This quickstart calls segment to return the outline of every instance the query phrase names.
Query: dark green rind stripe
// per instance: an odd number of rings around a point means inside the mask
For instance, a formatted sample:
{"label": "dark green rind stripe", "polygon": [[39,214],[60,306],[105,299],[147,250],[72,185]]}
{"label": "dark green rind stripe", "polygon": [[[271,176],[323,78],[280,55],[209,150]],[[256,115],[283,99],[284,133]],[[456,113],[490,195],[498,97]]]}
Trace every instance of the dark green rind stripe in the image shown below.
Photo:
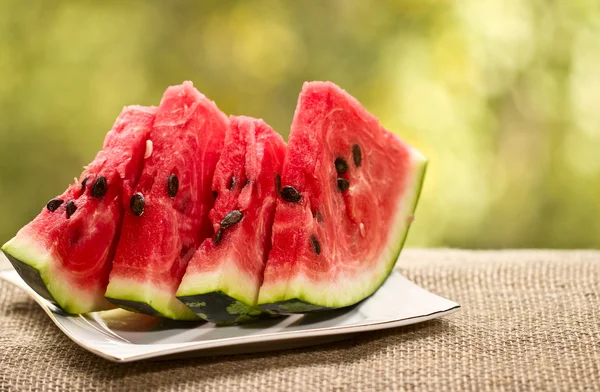
{"label": "dark green rind stripe", "polygon": [[180,296],[176,297],[201,318],[219,325],[227,325],[238,324],[272,318],[277,316],[263,310],[255,306],[248,305],[228,295],[222,291],[213,292],[193,295]]}
{"label": "dark green rind stripe", "polygon": [[258,305],[263,309],[268,312],[279,314],[286,314],[309,313],[318,312],[331,310],[335,308],[330,308],[316,305],[308,303],[298,299],[290,299],[292,300],[281,301],[273,303]]}
{"label": "dark green rind stripe", "polygon": [[9,253],[3,250],[3,252],[20,276],[36,293],[56,306],[62,309],[62,308],[53,297],[48,290],[46,284],[43,280],[38,270],[32,267],[26,263],[14,257]]}
{"label": "dark green rind stripe", "polygon": [[171,319],[164,315],[146,303],[142,302],[127,300],[118,299],[107,297],[105,297],[108,301],[123,309],[130,311],[136,312],[164,318]]}

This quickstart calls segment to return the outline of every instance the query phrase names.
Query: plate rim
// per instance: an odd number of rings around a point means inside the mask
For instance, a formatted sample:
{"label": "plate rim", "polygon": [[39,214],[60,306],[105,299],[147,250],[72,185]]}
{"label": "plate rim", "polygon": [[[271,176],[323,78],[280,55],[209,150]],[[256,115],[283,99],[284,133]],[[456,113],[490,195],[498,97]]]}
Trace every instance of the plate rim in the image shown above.
{"label": "plate rim", "polygon": [[[356,324],[335,326],[322,328],[315,328],[297,331],[281,331],[248,336],[240,336],[192,342],[163,344],[165,347],[143,352],[127,354],[122,353],[118,354],[86,343],[68,330],[56,317],[50,307],[50,303],[41,297],[22,280],[14,268],[0,269],[0,278],[13,285],[25,291],[44,311],[56,326],[72,341],[89,352],[115,363],[125,363],[202,350],[239,345],[298,339],[304,339],[316,336],[347,335],[355,333],[385,329],[410,325],[430,320],[452,314],[460,310],[461,305],[453,301],[430,292],[415,284],[394,268],[393,272],[397,273],[412,284],[429,293],[443,299],[449,303],[449,308],[422,315]],[[127,344],[140,347],[145,345],[138,345],[122,342],[115,339],[116,347]],[[87,319],[87,315],[76,316]]]}

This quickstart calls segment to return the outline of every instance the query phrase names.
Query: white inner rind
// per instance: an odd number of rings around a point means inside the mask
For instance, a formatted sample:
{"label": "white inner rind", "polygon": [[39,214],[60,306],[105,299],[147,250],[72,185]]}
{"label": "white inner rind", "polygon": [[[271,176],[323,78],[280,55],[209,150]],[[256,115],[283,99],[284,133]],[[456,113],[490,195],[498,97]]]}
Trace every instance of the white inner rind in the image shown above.
{"label": "white inner rind", "polygon": [[284,281],[271,284],[265,284],[261,287],[258,299],[258,305],[268,304],[295,299],[319,306],[334,308],[349,306],[362,300],[370,295],[381,286],[393,268],[405,241],[420,193],[427,164],[427,159],[417,150],[411,147],[411,159],[412,163],[411,178],[408,183],[405,192],[398,197],[395,222],[388,235],[387,245],[383,250],[374,268],[365,271],[357,275],[353,270],[353,276],[341,276],[334,282],[317,282],[308,278],[303,274],[298,274],[288,281]]}
{"label": "white inner rind", "polygon": [[255,305],[258,297],[258,289],[256,279],[241,270],[233,259],[229,259],[219,263],[219,268],[213,271],[192,272],[186,273],[178,290],[176,295],[179,297],[205,294],[220,291],[237,300],[250,306]]}
{"label": "white inner rind", "polygon": [[32,238],[22,233],[18,234],[3,246],[2,250],[23,263],[37,270],[48,291],[59,306],[68,313],[77,314],[110,309],[116,307],[104,298],[104,287],[88,287],[83,288],[79,287],[68,280],[72,272],[60,267],[61,263],[48,250],[41,246]]}
{"label": "white inner rind", "polygon": [[140,283],[134,280],[120,277],[111,277],[105,296],[109,298],[120,300],[144,303],[150,306],[161,314],[169,318],[177,320],[197,320],[198,318],[193,312],[174,296],[170,290],[165,290],[148,283]]}

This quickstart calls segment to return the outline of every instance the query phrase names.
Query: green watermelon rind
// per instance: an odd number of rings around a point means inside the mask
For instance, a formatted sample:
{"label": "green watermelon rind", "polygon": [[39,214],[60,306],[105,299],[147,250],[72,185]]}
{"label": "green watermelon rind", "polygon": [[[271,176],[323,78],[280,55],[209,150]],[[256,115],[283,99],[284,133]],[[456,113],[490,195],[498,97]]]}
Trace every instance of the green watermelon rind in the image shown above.
{"label": "green watermelon rind", "polygon": [[64,279],[66,275],[50,267],[59,265],[50,253],[25,234],[20,233],[3,245],[1,249],[20,276],[36,293],[68,314],[78,314],[101,310],[105,310],[115,308],[108,301],[102,300],[98,301],[96,296],[88,290],[79,290]]}
{"label": "green watermelon rind", "polygon": [[[348,301],[342,301],[332,302],[326,294],[320,293],[318,287],[313,287],[306,290],[304,282],[290,282],[283,286],[272,286],[268,288],[262,287],[259,296],[257,305],[269,312],[285,314],[306,313],[335,309],[351,306],[367,298],[378,290],[385,281],[392,271],[404,245],[410,228],[410,222],[404,226],[399,227],[400,232],[396,235],[398,245],[392,250],[388,251],[388,261],[383,264],[387,266],[376,281],[369,278],[365,279],[369,287],[362,290],[365,295],[356,295]],[[413,185],[409,187],[413,189],[412,193],[405,193],[402,197],[403,201],[412,199],[408,204],[412,206],[403,213],[399,212],[400,216],[395,220],[399,226],[402,220],[406,221],[410,216],[414,215],[420,196],[423,185],[428,162],[427,158],[416,149],[412,148],[412,156],[414,164],[414,176]],[[289,292],[288,287],[296,287],[298,292]]]}
{"label": "green watermelon rind", "polygon": [[213,291],[200,294],[181,296],[176,297],[181,301],[202,319],[223,326],[237,324],[276,317],[256,306],[251,305],[230,296],[226,293],[222,291]]}
{"label": "green watermelon rind", "polygon": [[[177,298],[196,313],[200,317],[208,321],[221,325],[236,324],[259,319],[270,318],[273,314],[264,311],[255,305],[258,291],[254,292],[251,288],[256,286],[254,282],[235,267],[236,263],[232,262],[222,262],[220,270],[207,272],[187,273],[184,277],[176,294]],[[198,306],[199,302],[205,305]],[[228,271],[222,271],[225,267]]]}
{"label": "green watermelon rind", "polygon": [[174,297],[171,292],[167,292],[161,293],[160,287],[153,287],[152,285],[142,284],[133,280],[120,278],[111,278],[104,297],[110,302],[118,306],[129,310],[175,320],[192,321],[196,321],[200,318],[186,306]]}

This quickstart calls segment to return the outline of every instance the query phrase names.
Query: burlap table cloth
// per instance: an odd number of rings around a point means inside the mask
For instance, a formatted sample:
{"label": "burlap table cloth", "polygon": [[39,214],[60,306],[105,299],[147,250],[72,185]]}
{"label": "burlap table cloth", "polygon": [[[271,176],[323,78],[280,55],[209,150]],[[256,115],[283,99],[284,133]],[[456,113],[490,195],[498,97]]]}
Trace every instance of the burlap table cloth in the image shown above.
{"label": "burlap table cloth", "polygon": [[417,325],[355,336],[349,340],[316,347],[269,353],[130,364],[114,364],[88,353],[65,337],[33,301],[21,291],[4,282],[0,282],[0,390],[170,390],[217,390],[221,391],[264,390],[300,391],[387,390],[565,390],[600,390],[600,251],[495,251],[405,250],[399,262],[399,268],[412,280],[429,290],[461,303],[463,307],[459,314]]}

